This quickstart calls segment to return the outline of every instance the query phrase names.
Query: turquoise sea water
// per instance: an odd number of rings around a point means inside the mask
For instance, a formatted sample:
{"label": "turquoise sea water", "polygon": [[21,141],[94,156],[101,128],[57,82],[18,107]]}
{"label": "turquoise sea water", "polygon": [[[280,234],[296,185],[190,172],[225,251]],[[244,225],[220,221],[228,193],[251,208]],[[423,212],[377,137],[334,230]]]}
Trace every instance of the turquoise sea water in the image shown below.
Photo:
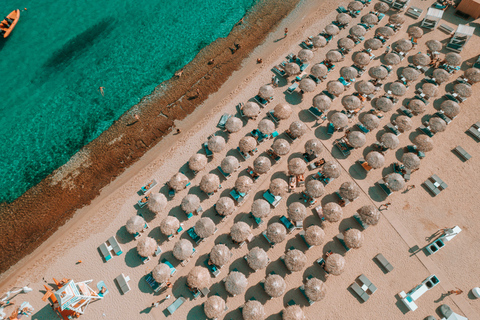
{"label": "turquoise sea water", "polygon": [[[0,202],[14,200],[57,168],[64,164],[83,146],[97,137],[127,110],[137,103],[163,81],[171,77],[174,72],[192,60],[200,50],[218,38],[227,36],[234,25],[257,0],[176,0],[172,1],[160,0],[135,1],[131,0],[46,0],[40,1],[0,0],[2,18],[16,8],[29,10],[22,11],[19,23],[8,39],[0,41],[2,80],[0,88]],[[104,97],[99,93],[98,87],[104,87]]]}

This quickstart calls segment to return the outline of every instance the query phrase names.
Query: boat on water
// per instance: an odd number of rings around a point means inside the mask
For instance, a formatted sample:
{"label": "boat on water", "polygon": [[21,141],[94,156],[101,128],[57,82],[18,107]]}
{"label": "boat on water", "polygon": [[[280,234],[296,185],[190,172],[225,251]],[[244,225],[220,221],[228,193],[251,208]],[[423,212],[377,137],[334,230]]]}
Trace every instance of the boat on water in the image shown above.
{"label": "boat on water", "polygon": [[4,37],[2,38],[7,38],[13,30],[15,27],[20,17],[20,11],[21,10],[17,9],[13,11],[6,17],[6,18],[1,21],[0,26],[0,35]]}

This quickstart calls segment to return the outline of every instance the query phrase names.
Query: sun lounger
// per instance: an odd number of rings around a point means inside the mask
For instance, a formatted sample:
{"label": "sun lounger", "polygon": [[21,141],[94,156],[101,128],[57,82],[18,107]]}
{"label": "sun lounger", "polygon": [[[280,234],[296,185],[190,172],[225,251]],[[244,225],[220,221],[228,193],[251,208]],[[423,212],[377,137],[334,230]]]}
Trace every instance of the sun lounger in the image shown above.
{"label": "sun lounger", "polygon": [[289,88],[288,86],[287,93],[291,94],[298,88],[299,84],[297,82],[293,83]]}
{"label": "sun lounger", "polygon": [[255,217],[250,211],[250,215],[254,220],[257,224],[257,226],[259,226],[263,224],[264,222],[261,218]]}
{"label": "sun lounger", "polygon": [[345,142],[342,138],[335,141],[334,144],[345,157],[348,157],[351,153],[350,151],[354,149],[354,148],[345,143]]}
{"label": "sun lounger", "polygon": [[323,93],[321,94],[325,95],[331,99],[332,101],[335,100],[336,96],[332,94],[325,90],[321,92]]}
{"label": "sun lounger", "polygon": [[356,124],[356,125],[360,130],[361,131],[364,133],[368,133],[370,132],[364,125],[359,122],[357,123]]}
{"label": "sun lounger", "polygon": [[371,294],[375,293],[377,289],[375,285],[363,274],[358,277],[358,278],[362,285],[362,290],[363,288],[366,293],[367,289],[364,289],[365,287],[366,286],[370,292],[370,294]]}
{"label": "sun lounger", "polygon": [[187,230],[187,233],[192,240],[198,245],[203,239],[198,236],[195,231],[195,227],[192,227]]}
{"label": "sun lounger", "polygon": [[237,203],[238,204],[242,203],[245,199],[247,195],[246,193],[239,193],[236,189],[232,189],[232,192],[231,190],[230,195]]}
{"label": "sun lounger", "polygon": [[438,28],[438,29],[443,31],[447,33],[448,34],[452,34],[455,30],[455,29],[445,24],[440,24]]}
{"label": "sun lounger", "polygon": [[127,276],[125,276],[122,272],[122,274],[116,277],[115,279],[120,288],[121,293],[124,294],[125,294],[131,290],[129,285],[128,282],[131,279]]}
{"label": "sun lounger", "polygon": [[308,163],[316,159],[317,157],[318,156],[314,154],[304,153],[303,152],[303,157],[307,163]]}
{"label": "sun lounger", "polygon": [[387,197],[393,193],[388,187],[385,183],[383,179],[380,179],[377,183],[380,187],[385,193],[387,196]]}
{"label": "sun lounger", "polygon": [[299,289],[305,297],[307,300],[310,306],[314,304],[316,302],[312,300],[306,295],[305,290],[305,285],[303,285],[299,287]]}
{"label": "sun lounger", "polygon": [[289,233],[293,232],[296,228],[294,224],[287,218],[285,216],[281,216],[280,218],[280,222],[286,227],[288,233]]}
{"label": "sun lounger", "polygon": [[313,179],[321,181],[325,186],[329,184],[328,183],[332,181],[333,179],[326,177],[322,172],[318,172],[317,174],[313,176]]}
{"label": "sun lounger", "polygon": [[232,116],[227,113],[226,113],[222,115],[217,125],[218,128],[225,129],[225,125],[227,121],[227,120]]}
{"label": "sun lounger", "polygon": [[182,296],[180,296],[177,300],[168,307],[167,308],[168,311],[170,315],[174,315],[172,314],[187,300]]}
{"label": "sun lounger", "polygon": [[[105,284],[104,281],[99,281],[97,284],[97,288],[99,291],[98,295],[101,297],[105,297],[104,296],[109,293],[108,289]],[[103,293],[99,292],[104,288],[105,288],[105,292]]]}
{"label": "sun lounger", "polygon": [[464,150],[461,146],[457,146],[457,147],[453,149],[460,157],[466,161],[470,159],[471,157],[471,155]]}
{"label": "sun lounger", "polygon": [[276,246],[275,245],[275,243],[270,240],[267,236],[266,231],[263,231],[262,234],[267,241],[271,246],[272,247]]}
{"label": "sun lounger", "polygon": [[357,70],[358,74],[358,76],[361,76],[365,71],[366,70],[365,67],[360,67],[354,64],[353,63],[352,67]]}
{"label": "sun lounger", "polygon": [[295,175],[290,175],[289,178],[289,191],[294,191],[296,188],[297,184],[297,180]]}
{"label": "sun lounger", "polygon": [[282,199],[282,197],[280,196],[275,196],[269,191],[271,190],[267,190],[263,195],[263,198],[268,202],[275,208],[279,203]]}
{"label": "sun lounger", "polygon": [[107,245],[104,243],[102,243],[99,247],[99,249],[101,253],[103,258],[104,258],[105,262],[108,262],[112,257],[109,250],[107,249]]}
{"label": "sun lounger", "polygon": [[221,272],[221,271],[216,265],[212,264],[209,263],[210,259],[209,257],[204,263],[205,265],[214,276],[214,277],[218,277],[218,276]]}
{"label": "sun lounger", "polygon": [[389,130],[397,136],[401,135],[401,132],[399,131],[397,126],[390,123],[389,122],[386,126]]}
{"label": "sun lounger", "polygon": [[152,188],[156,185],[157,185],[157,183],[155,179],[152,179],[149,183],[142,187],[141,188],[142,193],[144,194],[146,193]]}
{"label": "sun lounger", "polygon": [[413,116],[413,113],[408,109],[403,106],[402,107],[401,106],[399,110],[402,112],[402,113],[410,118],[414,117]]}
{"label": "sun lounger", "polygon": [[118,256],[122,254],[123,253],[121,248],[118,243],[115,237],[116,236],[111,236],[107,241],[107,245],[109,244],[111,247],[114,253]]}
{"label": "sun lounger", "polygon": [[162,251],[161,247],[159,246],[158,245],[154,253],[154,255],[155,257],[160,255]]}
{"label": "sun lounger", "polygon": [[209,150],[208,146],[208,142],[204,142],[206,143],[203,143],[203,148],[205,152],[207,157],[211,157],[213,156],[213,152]]}
{"label": "sun lounger", "polygon": [[367,172],[368,172],[373,169],[372,167],[368,165],[368,164],[365,160],[364,158],[361,158],[358,160],[357,161],[363,169]]}
{"label": "sun lounger", "polygon": [[162,263],[163,263],[169,266],[171,271],[171,274],[169,275],[173,276],[176,272],[176,268],[166,259],[162,259]]}
{"label": "sun lounger", "polygon": [[284,71],[282,66],[274,66],[271,70],[275,73],[276,73],[280,76],[282,77],[286,76],[286,72]]}
{"label": "sun lounger", "polygon": [[308,206],[310,206],[316,204],[317,200],[308,195],[305,191],[302,191],[302,197],[304,201],[307,205]]}
{"label": "sun lounger", "polygon": [[422,132],[428,136],[431,137],[435,136],[433,135],[435,134],[431,131],[429,126],[427,127],[424,126],[424,125],[420,125],[422,126],[418,127],[418,130]]}
{"label": "sun lounger", "polygon": [[356,293],[360,298],[363,302],[366,302],[369,298],[370,297],[355,281],[350,287],[350,289]]}
{"label": "sun lounger", "polygon": [[369,225],[363,222],[361,218],[358,214],[354,214],[353,217],[360,225],[361,226],[363,230],[367,229]]}
{"label": "sun lounger", "polygon": [[162,287],[162,284],[158,283],[153,277],[151,273],[150,271],[150,273],[146,275],[145,279],[148,285],[152,288],[155,293],[159,291]]}
{"label": "sun lounger", "polygon": [[273,97],[270,97],[268,100],[263,98],[258,95],[257,94],[254,98],[255,102],[256,100],[260,106],[261,107],[263,108],[264,107],[269,103],[269,101],[273,99]]}
{"label": "sun lounger", "polygon": [[344,237],[343,233],[340,233],[335,236],[339,241],[347,252],[350,251],[351,248],[347,247],[347,246],[344,241]]}
{"label": "sun lounger", "polygon": [[376,255],[375,258],[382,266],[387,272],[387,273],[392,271],[394,269],[393,267],[384,256],[380,253]]}
{"label": "sun lounger", "polygon": [[405,14],[415,19],[418,19],[421,15],[423,11],[422,9],[412,6],[408,8]]}
{"label": "sun lounger", "polygon": [[271,110],[267,112],[267,116],[268,116],[272,119],[274,123],[278,124],[280,120],[279,118],[278,120],[278,118],[274,116],[274,110]]}
{"label": "sun lounger", "polygon": [[348,13],[348,10],[343,7],[344,6],[340,6],[335,10],[339,13]]}
{"label": "sun lounger", "polygon": [[138,201],[138,203],[137,203],[140,208],[143,208],[148,202],[149,194],[147,194],[147,195],[143,197],[143,198]]}
{"label": "sun lounger", "polygon": [[313,116],[315,119],[320,120],[318,119],[326,120],[326,117],[323,112],[319,111],[317,108],[312,106],[308,110]]}
{"label": "sun lounger", "polygon": [[328,123],[327,128],[327,133],[328,135],[332,135],[333,134],[335,130],[335,126],[332,123]]}

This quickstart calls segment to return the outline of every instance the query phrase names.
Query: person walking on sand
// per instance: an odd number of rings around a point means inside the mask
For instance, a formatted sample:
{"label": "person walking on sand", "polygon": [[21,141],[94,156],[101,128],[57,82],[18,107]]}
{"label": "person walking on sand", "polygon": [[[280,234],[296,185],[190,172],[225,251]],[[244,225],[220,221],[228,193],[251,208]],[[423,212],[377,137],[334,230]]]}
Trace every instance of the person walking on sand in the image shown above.
{"label": "person walking on sand", "polygon": [[286,38],[288,34],[288,28],[285,28],[284,33],[284,38]]}
{"label": "person walking on sand", "polygon": [[104,95],[104,87],[100,86],[99,89],[100,92],[103,97]]}
{"label": "person walking on sand", "polygon": [[385,210],[389,209],[387,208],[391,205],[390,201],[389,203],[387,203],[380,205],[378,209],[380,210],[380,211],[384,209]]}
{"label": "person walking on sand", "polygon": [[406,192],[407,192],[415,188],[417,186],[413,185],[409,185],[408,187],[407,185]]}

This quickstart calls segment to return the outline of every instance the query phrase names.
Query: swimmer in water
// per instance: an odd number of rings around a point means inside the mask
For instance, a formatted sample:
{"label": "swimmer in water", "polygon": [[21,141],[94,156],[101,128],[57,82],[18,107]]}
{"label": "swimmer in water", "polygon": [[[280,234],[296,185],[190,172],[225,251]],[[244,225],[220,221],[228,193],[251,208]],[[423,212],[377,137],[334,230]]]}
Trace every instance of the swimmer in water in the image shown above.
{"label": "swimmer in water", "polygon": [[99,90],[102,95],[103,97],[104,95],[104,87],[99,87]]}

